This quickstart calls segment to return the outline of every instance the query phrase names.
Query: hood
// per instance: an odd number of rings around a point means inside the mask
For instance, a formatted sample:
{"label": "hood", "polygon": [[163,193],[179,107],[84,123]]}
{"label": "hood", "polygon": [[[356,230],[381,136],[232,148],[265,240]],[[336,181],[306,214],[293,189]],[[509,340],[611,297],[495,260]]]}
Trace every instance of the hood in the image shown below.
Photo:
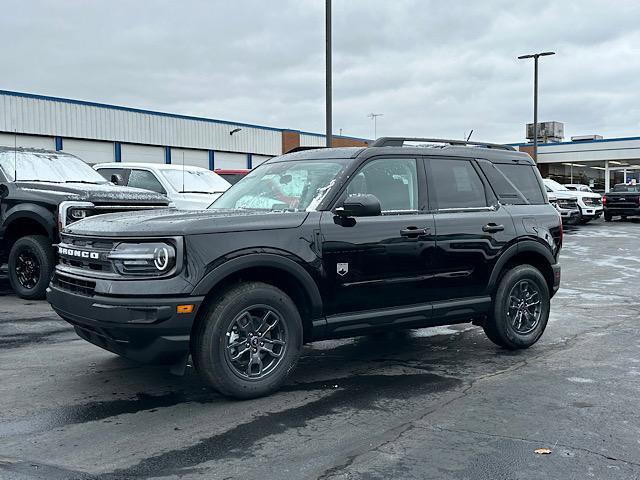
{"label": "hood", "polygon": [[568,199],[572,200],[577,201],[578,196],[576,194],[577,192],[566,190],[568,191],[559,191],[547,192],[547,195],[552,195],[556,197],[558,199]]}
{"label": "hood", "polygon": [[168,209],[157,211],[142,211],[103,215],[92,217],[73,223],[65,229],[66,233],[91,236],[129,237],[136,236],[166,236],[189,235],[243,231],[298,228],[309,214],[306,212],[287,213],[243,210],[208,210],[192,211]]}
{"label": "hood", "polygon": [[570,191],[571,194],[578,198],[601,198],[601,195],[597,193],[590,192],[574,191]]}
{"label": "hood", "polygon": [[123,203],[128,204],[132,203],[149,204],[168,204],[169,200],[166,196],[150,191],[136,188],[119,186],[109,184],[59,183],[39,182],[13,182],[5,185],[13,185],[16,191],[24,194],[45,197],[60,202],[67,200],[89,201],[95,203],[107,203],[112,204]]}
{"label": "hood", "polygon": [[178,209],[191,210],[200,210],[207,209],[222,193],[179,193],[181,194],[172,195],[171,199]]}

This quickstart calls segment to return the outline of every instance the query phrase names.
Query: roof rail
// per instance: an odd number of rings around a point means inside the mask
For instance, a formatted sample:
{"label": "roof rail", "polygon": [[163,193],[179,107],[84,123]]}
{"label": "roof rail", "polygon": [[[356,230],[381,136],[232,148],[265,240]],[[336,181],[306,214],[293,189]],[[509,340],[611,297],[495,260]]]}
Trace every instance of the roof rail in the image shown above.
{"label": "roof rail", "polygon": [[516,151],[513,147],[508,145],[473,141],[444,139],[414,137],[382,137],[375,140],[369,147],[399,147],[404,146],[404,143],[408,141],[415,141],[429,143],[444,143],[453,146],[481,146],[479,147]]}

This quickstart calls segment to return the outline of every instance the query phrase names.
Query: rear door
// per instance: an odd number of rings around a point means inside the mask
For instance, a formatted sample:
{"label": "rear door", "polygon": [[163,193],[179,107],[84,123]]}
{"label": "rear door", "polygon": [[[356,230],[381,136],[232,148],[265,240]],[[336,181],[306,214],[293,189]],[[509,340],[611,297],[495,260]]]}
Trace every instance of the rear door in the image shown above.
{"label": "rear door", "polygon": [[445,158],[431,157],[426,162],[430,204],[433,206],[436,230],[436,257],[439,280],[436,285],[434,295],[436,300],[444,300],[480,296],[485,295],[490,275],[502,249],[516,237],[516,231],[509,210],[499,203],[475,161],[467,158]]}

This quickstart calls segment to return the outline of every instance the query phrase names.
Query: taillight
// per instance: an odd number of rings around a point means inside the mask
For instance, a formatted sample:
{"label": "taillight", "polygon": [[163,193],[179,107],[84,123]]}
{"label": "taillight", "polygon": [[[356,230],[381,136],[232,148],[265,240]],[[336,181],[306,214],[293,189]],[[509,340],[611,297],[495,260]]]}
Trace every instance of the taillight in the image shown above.
{"label": "taillight", "polygon": [[559,244],[562,245],[563,243],[564,230],[563,227],[563,223],[561,220],[560,225],[560,239]]}
{"label": "taillight", "polygon": [[603,206],[606,205],[607,199],[607,197],[605,196],[602,197],[602,202]]}

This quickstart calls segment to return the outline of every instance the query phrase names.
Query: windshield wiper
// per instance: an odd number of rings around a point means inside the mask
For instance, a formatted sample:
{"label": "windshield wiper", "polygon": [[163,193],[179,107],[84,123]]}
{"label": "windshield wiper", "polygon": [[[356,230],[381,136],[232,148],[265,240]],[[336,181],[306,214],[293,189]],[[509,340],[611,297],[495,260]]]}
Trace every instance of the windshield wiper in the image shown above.
{"label": "windshield wiper", "polygon": [[96,185],[100,183],[98,182],[89,181],[83,180],[68,180],[63,183],[75,183],[88,184],[92,184]]}
{"label": "windshield wiper", "polygon": [[196,193],[209,194],[213,192],[205,191],[188,191],[184,190],[186,191],[181,191],[178,193]]}
{"label": "windshield wiper", "polygon": [[14,182],[25,182],[44,183],[56,183],[58,184],[63,182],[50,180],[30,179],[16,179],[18,180],[14,180]]}

